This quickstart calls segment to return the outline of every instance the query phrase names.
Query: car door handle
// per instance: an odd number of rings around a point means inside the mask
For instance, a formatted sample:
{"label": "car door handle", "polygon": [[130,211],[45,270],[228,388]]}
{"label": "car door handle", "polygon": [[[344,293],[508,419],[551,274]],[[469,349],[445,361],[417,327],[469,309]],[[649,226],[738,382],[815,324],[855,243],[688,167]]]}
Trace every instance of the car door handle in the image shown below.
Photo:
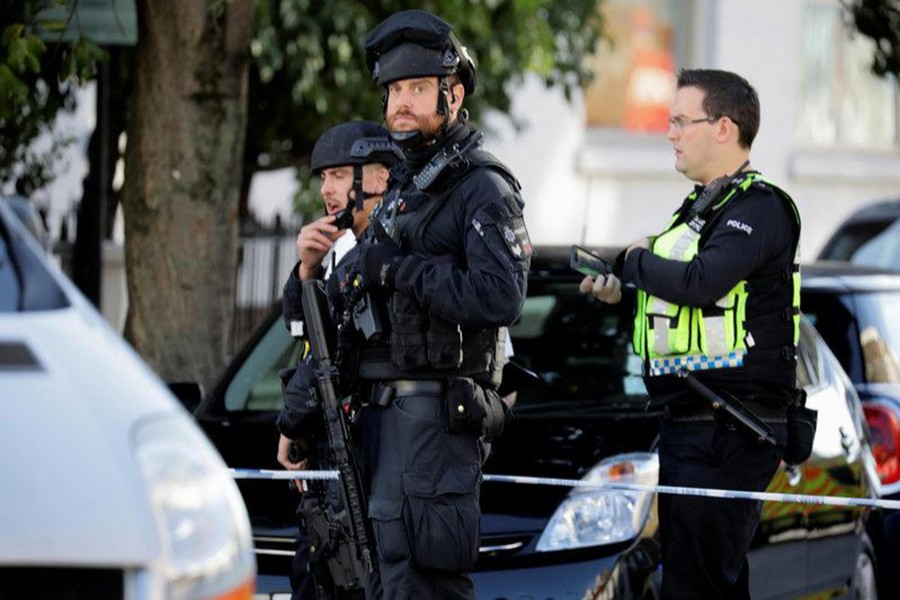
{"label": "car door handle", "polygon": [[854,446],[853,440],[845,431],[844,427],[840,427],[839,429],[841,437],[841,445],[846,455],[849,455],[853,446]]}
{"label": "car door handle", "polygon": [[802,467],[799,465],[785,465],[785,471],[786,479],[789,486],[794,487],[800,484],[802,477]]}

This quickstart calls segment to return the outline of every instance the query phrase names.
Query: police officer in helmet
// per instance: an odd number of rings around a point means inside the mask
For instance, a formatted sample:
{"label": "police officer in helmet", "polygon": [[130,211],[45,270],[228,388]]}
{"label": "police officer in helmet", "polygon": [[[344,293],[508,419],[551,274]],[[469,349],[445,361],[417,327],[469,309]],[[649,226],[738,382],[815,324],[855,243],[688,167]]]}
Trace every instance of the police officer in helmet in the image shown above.
{"label": "police officer in helmet", "polygon": [[392,173],[392,183],[361,245],[354,269],[338,269],[328,284],[336,305],[340,305],[339,292],[360,285],[371,292],[372,302],[385,318],[383,331],[368,337],[356,332],[352,342],[357,350],[355,376],[368,405],[360,414],[359,435],[370,482],[369,513],[374,532],[381,581],[369,593],[387,598],[471,598],[475,594],[470,576],[479,548],[479,496],[483,443],[502,429],[506,409],[496,393],[503,363],[506,328],[519,316],[524,300],[531,248],[524,223],[518,183],[507,167],[480,147],[481,134],[469,126],[462,101],[475,90],[475,65],[447,22],[425,11],[412,10],[394,14],[370,31],[365,44],[368,65],[384,93],[384,115],[394,141],[403,148],[404,160]]}
{"label": "police officer in helmet", "polygon": [[[319,275],[319,268],[329,272],[334,265],[355,242],[368,225],[368,217],[386,189],[389,178],[389,169],[399,160],[396,151],[390,144],[387,130],[370,121],[352,121],[329,128],[317,141],[311,154],[310,168],[321,180],[320,190],[327,215],[302,227],[296,243],[300,261],[296,275],[301,281]],[[322,264],[327,254],[341,240],[339,248],[329,256],[333,261]]]}
{"label": "police officer in helmet", "polygon": [[[398,153],[384,127],[370,121],[352,121],[329,128],[317,141],[312,152],[310,164],[313,173],[321,178],[320,191],[327,214],[303,227],[296,240],[299,262],[292,270],[284,287],[283,314],[287,328],[296,336],[301,336],[303,318],[301,300],[302,281],[311,278],[328,278],[335,267],[356,246],[356,239],[367,229],[372,208],[380,202],[389,180],[389,168],[398,162]],[[364,581],[355,582],[355,577],[364,574],[349,556],[353,546],[350,539],[342,540],[345,550],[339,550],[339,545],[317,539],[317,533],[331,527],[328,523],[318,527],[324,515],[336,520],[344,507],[336,483],[313,482],[303,496],[299,511],[304,518],[305,528],[300,531],[291,577],[294,600],[318,598],[361,598]],[[288,470],[326,469],[331,467],[323,416],[310,390],[315,387],[315,364],[311,357],[304,357],[285,384],[284,406],[276,421],[280,432],[277,459]],[[305,451],[299,456],[291,453],[292,443]]]}

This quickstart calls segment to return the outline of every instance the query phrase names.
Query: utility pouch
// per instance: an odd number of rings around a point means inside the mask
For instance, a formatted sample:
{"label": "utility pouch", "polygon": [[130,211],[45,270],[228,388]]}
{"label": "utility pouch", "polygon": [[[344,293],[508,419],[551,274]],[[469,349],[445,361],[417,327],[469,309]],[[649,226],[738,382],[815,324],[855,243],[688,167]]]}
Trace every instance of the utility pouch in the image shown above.
{"label": "utility pouch", "polygon": [[448,379],[447,400],[447,409],[448,429],[451,433],[469,435],[477,437],[484,437],[485,441],[489,441],[502,433],[506,418],[505,404],[494,390],[481,387],[470,378],[455,377]]}
{"label": "utility pouch", "polygon": [[457,369],[461,366],[463,357],[462,346],[462,334],[459,326],[434,317],[429,321],[427,333],[427,356],[429,365],[435,369]]}
{"label": "utility pouch", "polygon": [[800,465],[811,456],[817,423],[817,411],[806,407],[806,390],[799,389],[794,402],[787,410],[787,443],[783,458],[784,462],[790,465]]}
{"label": "utility pouch", "polygon": [[392,297],[390,303],[391,339],[391,361],[398,368],[405,371],[417,369],[428,364],[428,355],[425,329],[426,323],[425,313],[415,299],[406,294],[395,292]]}

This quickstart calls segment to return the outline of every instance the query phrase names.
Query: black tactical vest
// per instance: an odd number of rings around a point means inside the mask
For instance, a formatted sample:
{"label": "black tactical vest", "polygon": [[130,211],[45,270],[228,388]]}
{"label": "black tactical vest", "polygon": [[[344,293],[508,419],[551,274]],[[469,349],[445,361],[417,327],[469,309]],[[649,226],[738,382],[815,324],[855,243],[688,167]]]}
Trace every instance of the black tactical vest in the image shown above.
{"label": "black tactical vest", "polygon": [[[482,385],[495,388],[499,386],[504,360],[507,331],[505,327],[480,329],[464,327],[431,314],[414,299],[401,292],[395,292],[390,298],[386,314],[390,315],[390,349],[365,349],[360,357],[359,379],[429,379],[451,375],[471,377]],[[449,261],[461,268],[467,268],[463,243],[467,223],[459,223],[454,210],[455,204],[463,200],[457,189],[478,171],[489,177],[501,177],[516,191],[519,185],[512,173],[490,153],[477,149],[466,153],[463,160],[447,168],[436,181],[436,185],[420,190],[410,181],[401,188],[390,191],[384,203],[399,202],[401,207],[396,214],[399,242],[405,253],[426,257],[432,260]],[[425,232],[432,227],[451,228],[448,234],[460,241],[454,254],[438,256],[426,245]]]}

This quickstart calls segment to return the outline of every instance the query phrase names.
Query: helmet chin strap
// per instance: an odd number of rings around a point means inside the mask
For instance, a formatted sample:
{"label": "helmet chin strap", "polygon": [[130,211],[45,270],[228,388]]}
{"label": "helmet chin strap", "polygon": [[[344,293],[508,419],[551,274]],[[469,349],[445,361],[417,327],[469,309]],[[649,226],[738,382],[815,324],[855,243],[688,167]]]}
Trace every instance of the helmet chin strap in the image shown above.
{"label": "helmet chin strap", "polygon": [[442,137],[446,135],[449,124],[449,108],[447,104],[446,95],[452,92],[448,83],[446,77],[441,77],[439,81],[439,91],[437,103],[437,114],[443,118],[443,121],[440,127],[438,137]]}
{"label": "helmet chin strap", "polygon": [[[355,201],[354,210],[358,212],[363,210],[364,199],[364,194],[362,186],[363,184],[363,169],[362,165],[357,164],[353,166],[353,173],[354,177],[353,182],[353,189],[355,193]],[[349,203],[349,197],[348,199],[348,205]]]}
{"label": "helmet chin strap", "polygon": [[[353,174],[354,174],[352,190],[353,188],[355,199],[353,207],[354,211],[361,212],[364,208],[364,201],[376,197],[381,194],[365,192],[363,188],[363,165],[357,165],[359,164],[353,166]],[[349,206],[349,193],[347,205]]]}

